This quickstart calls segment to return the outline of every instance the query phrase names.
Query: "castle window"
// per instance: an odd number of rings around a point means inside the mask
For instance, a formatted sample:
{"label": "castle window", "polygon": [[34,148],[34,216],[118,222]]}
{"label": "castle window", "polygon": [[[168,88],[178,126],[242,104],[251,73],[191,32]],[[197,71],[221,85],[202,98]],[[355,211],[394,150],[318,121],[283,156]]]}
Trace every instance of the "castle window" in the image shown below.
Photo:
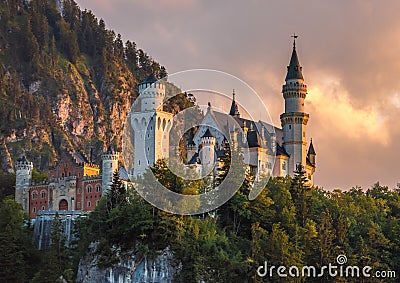
{"label": "castle window", "polygon": [[46,207],[42,206],[41,210],[45,210],[45,208]]}
{"label": "castle window", "polygon": [[91,202],[89,200],[87,203],[87,207],[91,207]]}
{"label": "castle window", "polygon": [[44,199],[46,198],[46,193],[47,192],[43,191],[41,193],[41,198]]}
{"label": "castle window", "polygon": [[35,213],[36,213],[36,207],[33,207],[32,212]]}
{"label": "castle window", "polygon": [[96,185],[96,192],[100,192],[101,191],[100,186],[101,185]]}
{"label": "castle window", "polygon": [[37,199],[38,194],[35,190],[33,193],[32,191],[32,199],[34,199],[32,200]]}
{"label": "castle window", "polygon": [[77,209],[81,209],[81,203],[79,202],[77,202]]}
{"label": "castle window", "polygon": [[282,164],[282,170],[285,170],[286,165],[284,161]]}
{"label": "castle window", "polygon": [[289,125],[289,130],[291,130],[291,125]]}
{"label": "castle window", "polygon": [[89,185],[85,188],[87,188],[87,192],[90,193],[92,192],[92,187],[93,186]]}

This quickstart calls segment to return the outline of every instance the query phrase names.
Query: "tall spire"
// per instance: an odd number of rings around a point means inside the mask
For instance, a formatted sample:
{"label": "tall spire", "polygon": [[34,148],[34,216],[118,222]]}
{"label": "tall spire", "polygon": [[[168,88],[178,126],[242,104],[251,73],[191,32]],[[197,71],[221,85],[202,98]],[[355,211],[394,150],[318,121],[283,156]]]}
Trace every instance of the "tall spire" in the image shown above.
{"label": "tall spire", "polygon": [[295,34],[290,37],[293,37],[293,49],[292,54],[289,65],[287,68],[287,71],[288,69],[285,81],[292,79],[299,79],[304,80],[302,73],[302,68],[300,65],[296,49],[296,40],[298,37],[299,36]]}
{"label": "tall spire", "polygon": [[233,88],[233,92],[232,96],[233,96],[231,107],[230,110],[229,115],[237,117],[240,117],[240,112],[239,114],[238,106],[235,100],[235,91]]}
{"label": "tall spire", "polygon": [[314,148],[312,139],[311,138],[310,147],[309,145],[308,155],[316,155],[315,149]]}

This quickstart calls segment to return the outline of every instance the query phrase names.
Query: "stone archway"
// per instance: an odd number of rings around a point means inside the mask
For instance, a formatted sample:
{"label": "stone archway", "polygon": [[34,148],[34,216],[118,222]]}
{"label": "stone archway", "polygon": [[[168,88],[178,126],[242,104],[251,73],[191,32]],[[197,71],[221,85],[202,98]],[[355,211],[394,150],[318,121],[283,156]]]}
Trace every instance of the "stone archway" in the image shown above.
{"label": "stone archway", "polygon": [[68,202],[64,199],[62,199],[59,203],[59,210],[68,210]]}

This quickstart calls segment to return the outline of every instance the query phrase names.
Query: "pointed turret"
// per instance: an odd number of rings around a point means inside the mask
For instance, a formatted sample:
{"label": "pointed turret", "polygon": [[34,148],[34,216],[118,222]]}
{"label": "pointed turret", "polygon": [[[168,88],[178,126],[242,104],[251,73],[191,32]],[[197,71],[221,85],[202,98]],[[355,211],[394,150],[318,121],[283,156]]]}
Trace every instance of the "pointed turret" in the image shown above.
{"label": "pointed turret", "polygon": [[304,104],[307,93],[307,87],[304,83],[301,66],[300,65],[296,49],[296,39],[298,36],[294,34],[293,50],[287,72],[285,83],[282,88],[282,93],[285,100],[285,112],[280,116],[283,132],[283,147],[290,156],[288,170],[289,174],[293,174],[297,167],[297,164],[300,164],[305,167],[307,163],[307,156],[306,128],[309,118],[309,114],[305,113]]}
{"label": "pointed turret", "polygon": [[238,106],[235,100],[235,92],[233,89],[233,98],[230,110],[229,115],[236,117],[240,117],[240,112],[239,114]]}
{"label": "pointed turret", "polygon": [[296,79],[304,80],[302,72],[302,68],[300,65],[296,49],[296,40],[297,36],[294,36],[293,49],[292,54],[289,65],[287,68],[287,70],[286,81]]}
{"label": "pointed turret", "polygon": [[316,153],[313,145],[312,138],[310,144],[308,151],[307,156],[308,154],[308,158],[310,162],[314,167],[316,163],[315,160]]}

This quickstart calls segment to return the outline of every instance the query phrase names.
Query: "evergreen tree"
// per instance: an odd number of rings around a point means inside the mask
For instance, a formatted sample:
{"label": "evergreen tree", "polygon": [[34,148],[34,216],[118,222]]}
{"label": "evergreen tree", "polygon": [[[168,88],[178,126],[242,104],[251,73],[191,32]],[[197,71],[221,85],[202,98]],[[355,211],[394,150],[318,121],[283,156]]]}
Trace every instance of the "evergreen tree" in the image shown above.
{"label": "evergreen tree", "polygon": [[301,164],[297,164],[296,169],[294,172],[294,178],[293,178],[290,190],[296,207],[299,220],[302,226],[304,226],[307,218],[309,207],[308,203],[310,197],[309,192],[310,194],[310,189],[304,168]]}
{"label": "evergreen tree", "polygon": [[68,282],[72,282],[73,275],[73,268],[71,264],[72,260],[71,253],[66,244],[66,238],[63,224],[57,212],[52,223],[51,242],[49,248],[45,252],[44,258],[46,259],[45,264],[43,264],[38,272],[33,279],[33,282],[51,283],[56,282],[62,283],[64,279]]}
{"label": "evergreen tree", "polygon": [[40,258],[37,250],[33,246],[31,240],[31,234],[26,225],[27,218],[20,204],[16,203],[13,198],[9,197],[3,200],[0,204],[0,250],[0,282],[24,282],[31,278],[35,269],[37,269],[40,262]]}

